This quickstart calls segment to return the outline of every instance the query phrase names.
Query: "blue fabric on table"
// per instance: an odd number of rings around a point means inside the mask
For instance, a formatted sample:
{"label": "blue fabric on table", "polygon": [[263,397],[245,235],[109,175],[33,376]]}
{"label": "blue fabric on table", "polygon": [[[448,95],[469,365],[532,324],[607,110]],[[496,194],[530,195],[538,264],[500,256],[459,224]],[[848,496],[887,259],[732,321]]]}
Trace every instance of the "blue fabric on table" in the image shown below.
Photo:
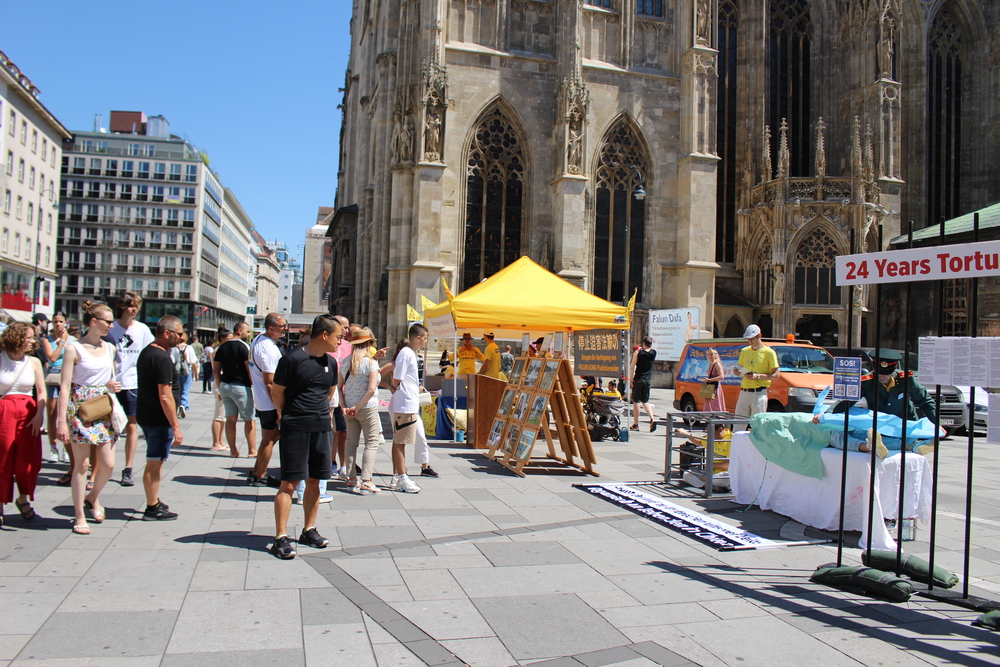
{"label": "blue fabric on table", "polygon": [[[454,408],[454,403],[455,397],[451,395],[441,395],[436,398],[437,408],[436,439],[441,440],[454,440],[453,422],[451,418],[445,410]],[[467,398],[463,396],[457,397],[458,404],[457,408],[461,410],[467,408]]]}

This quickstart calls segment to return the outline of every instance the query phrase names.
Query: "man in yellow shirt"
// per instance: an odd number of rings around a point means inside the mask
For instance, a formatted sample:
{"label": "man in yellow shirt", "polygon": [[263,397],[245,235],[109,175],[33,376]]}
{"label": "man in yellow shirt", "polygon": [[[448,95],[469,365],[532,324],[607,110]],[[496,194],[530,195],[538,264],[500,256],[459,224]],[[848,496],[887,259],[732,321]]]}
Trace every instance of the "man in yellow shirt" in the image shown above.
{"label": "man in yellow shirt", "polygon": [[745,331],[744,336],[750,344],[741,350],[738,361],[738,372],[742,374],[741,389],[735,410],[735,415],[749,417],[767,410],[767,392],[772,380],[780,376],[778,360],[775,351],[762,343],[761,329],[752,323]]}
{"label": "man in yellow shirt", "polygon": [[479,371],[479,373],[492,378],[506,380],[502,375],[501,370],[501,364],[500,353],[498,345],[494,341],[494,332],[486,332],[484,336],[486,343],[485,349],[483,357],[484,361]]}
{"label": "man in yellow shirt", "polygon": [[458,348],[456,356],[459,360],[457,374],[459,375],[476,373],[476,360],[484,360],[484,355],[472,344],[472,337],[470,333],[464,333],[462,339],[463,345]]}

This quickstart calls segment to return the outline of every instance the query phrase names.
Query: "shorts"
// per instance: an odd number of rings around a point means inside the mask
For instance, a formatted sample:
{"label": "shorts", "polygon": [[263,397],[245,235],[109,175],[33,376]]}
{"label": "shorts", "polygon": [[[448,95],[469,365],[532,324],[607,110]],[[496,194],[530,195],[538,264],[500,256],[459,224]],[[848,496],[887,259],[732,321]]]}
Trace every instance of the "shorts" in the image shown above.
{"label": "shorts", "polygon": [[648,381],[639,380],[632,383],[632,403],[648,403],[650,399],[650,382]]}
{"label": "shorts", "polygon": [[46,385],[46,391],[48,399],[54,399],[58,398],[60,391],[60,385]]}
{"label": "shorts", "polygon": [[214,398],[213,396],[215,405],[214,412],[213,421],[217,421],[224,422],[226,418],[225,413],[225,409],[224,402],[219,398]]}
{"label": "shorts", "polygon": [[263,411],[256,409],[256,415],[260,421],[260,425],[263,430],[278,430],[277,409]]}
{"label": "shorts", "polygon": [[126,415],[130,417],[135,417],[136,413],[137,397],[137,389],[123,389],[115,394]]}
{"label": "shorts", "polygon": [[225,410],[225,415],[227,418],[238,415],[242,421],[252,421],[254,417],[253,401],[252,397],[251,388],[241,385],[236,385],[225,383],[220,384],[220,392]]}
{"label": "shorts", "polygon": [[333,411],[334,427],[336,432],[347,432],[347,425],[343,410],[340,406],[336,406]]}
{"label": "shorts", "polygon": [[297,482],[307,479],[329,480],[332,474],[332,455],[333,431],[315,432],[288,430],[283,432],[278,445],[280,464],[280,479],[284,482]]}
{"label": "shorts", "polygon": [[141,426],[146,442],[146,459],[152,461],[166,461],[169,456],[174,437],[172,427],[150,426]]}
{"label": "shorts", "polygon": [[416,441],[416,434],[418,426],[423,427],[422,422],[415,413],[395,413],[393,422],[394,430],[393,442],[408,445],[413,445]]}

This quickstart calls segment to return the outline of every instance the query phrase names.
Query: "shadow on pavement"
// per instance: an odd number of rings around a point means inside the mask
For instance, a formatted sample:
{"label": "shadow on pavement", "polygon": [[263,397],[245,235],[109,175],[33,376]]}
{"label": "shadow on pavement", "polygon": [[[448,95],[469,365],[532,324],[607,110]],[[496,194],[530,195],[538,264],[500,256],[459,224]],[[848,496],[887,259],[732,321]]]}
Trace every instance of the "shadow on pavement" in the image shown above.
{"label": "shadow on pavement", "polygon": [[246,531],[218,531],[179,537],[173,541],[180,543],[189,544],[201,543],[268,553],[267,544],[274,539],[263,535],[256,535]]}

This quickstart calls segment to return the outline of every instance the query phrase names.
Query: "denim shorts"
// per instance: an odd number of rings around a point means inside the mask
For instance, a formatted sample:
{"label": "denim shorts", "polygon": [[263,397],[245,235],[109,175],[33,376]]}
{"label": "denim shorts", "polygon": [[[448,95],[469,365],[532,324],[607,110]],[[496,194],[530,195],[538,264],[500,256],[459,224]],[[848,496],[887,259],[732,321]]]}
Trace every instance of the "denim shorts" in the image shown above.
{"label": "denim shorts", "polygon": [[254,418],[254,409],[251,388],[246,386],[224,383],[220,384],[220,393],[224,406],[226,418],[238,415],[242,421],[252,421]]}
{"label": "denim shorts", "polygon": [[141,426],[146,442],[147,451],[146,454],[146,460],[153,460],[166,461],[169,456],[173,440],[173,431],[171,427],[148,426]]}
{"label": "denim shorts", "polygon": [[123,389],[115,394],[126,415],[130,417],[135,417],[136,413],[137,397],[137,389]]}

